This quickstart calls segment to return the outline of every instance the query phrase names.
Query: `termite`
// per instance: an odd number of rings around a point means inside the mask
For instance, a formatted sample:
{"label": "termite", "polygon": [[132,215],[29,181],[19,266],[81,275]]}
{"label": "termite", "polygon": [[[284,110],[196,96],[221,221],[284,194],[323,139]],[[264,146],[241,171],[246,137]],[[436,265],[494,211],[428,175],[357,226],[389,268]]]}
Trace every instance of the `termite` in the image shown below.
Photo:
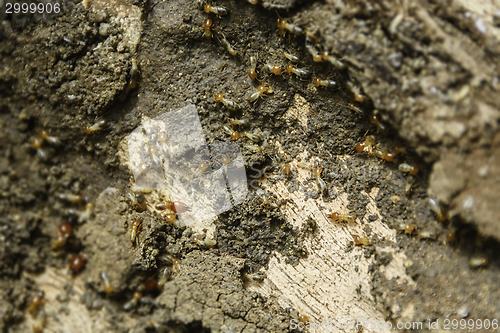
{"label": "termite", "polygon": [[267,84],[261,84],[256,91],[248,96],[247,99],[250,102],[254,102],[265,94],[271,94],[273,93],[273,89]]}
{"label": "termite", "polygon": [[216,15],[223,16],[227,15],[228,14],[228,10],[226,8],[219,6],[213,6],[207,3],[204,6],[204,11],[207,13],[212,13]]}
{"label": "termite", "polygon": [[257,61],[257,57],[255,56],[250,56],[249,59],[249,72],[248,74],[251,79],[254,80],[258,77],[256,70]]}
{"label": "termite", "polygon": [[221,35],[221,37],[219,40],[221,43],[227,50],[232,56],[236,56],[238,54],[237,50],[235,50],[233,46],[228,42],[224,35]]}
{"label": "termite", "polygon": [[312,73],[303,69],[297,68],[295,68],[292,64],[288,64],[286,67],[286,71],[289,73],[292,73],[296,75],[301,78],[306,79],[310,78]]}
{"label": "termite", "polygon": [[210,18],[206,18],[204,22],[204,36],[207,38],[212,38],[212,33],[211,28],[213,24],[213,20]]}
{"label": "termite", "polygon": [[324,86],[325,87],[336,87],[337,85],[337,83],[335,81],[331,80],[324,80],[318,77],[317,77],[315,78],[314,78],[313,82],[316,87]]}
{"label": "termite", "polygon": [[138,232],[142,221],[138,219],[137,219],[133,221],[130,228],[130,239],[132,243],[135,243]]}
{"label": "termite", "polygon": [[297,36],[303,34],[303,29],[296,25],[287,22],[287,20],[279,17],[276,21],[277,26],[281,36],[285,36],[285,30],[286,30]]}
{"label": "termite", "polygon": [[232,111],[235,111],[239,110],[239,106],[233,101],[226,98],[224,96],[222,93],[217,93],[215,96],[215,101],[222,103],[225,107]]}

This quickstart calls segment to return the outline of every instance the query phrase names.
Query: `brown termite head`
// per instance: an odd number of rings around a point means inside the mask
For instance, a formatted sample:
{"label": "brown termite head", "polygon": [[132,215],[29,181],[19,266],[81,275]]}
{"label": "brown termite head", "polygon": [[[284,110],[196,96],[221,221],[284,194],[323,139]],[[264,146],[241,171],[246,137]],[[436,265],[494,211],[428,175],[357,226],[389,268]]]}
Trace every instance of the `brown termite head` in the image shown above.
{"label": "brown termite head", "polygon": [[214,6],[210,4],[206,3],[205,3],[204,7],[204,11],[207,13],[212,13],[219,16],[224,16],[228,14],[228,10],[226,8],[219,6]]}
{"label": "brown termite head", "polygon": [[168,208],[168,204],[166,202],[160,201],[155,204],[155,209],[160,210],[164,210]]}
{"label": "brown termite head", "polygon": [[49,136],[48,132],[45,130],[41,130],[39,136],[42,140],[46,140],[44,139]]}
{"label": "brown termite head", "polygon": [[302,315],[302,314],[298,316],[299,323],[300,322],[305,324],[309,322],[310,322],[310,320],[308,316],[304,315]]}
{"label": "brown termite head", "polygon": [[214,98],[216,100],[214,101],[221,102],[224,100],[224,96],[223,93],[217,93]]}
{"label": "brown termite head", "polygon": [[380,124],[380,120],[378,114],[375,113],[370,116],[370,122],[375,125],[378,126]]}
{"label": "brown termite head", "polygon": [[36,137],[31,140],[31,146],[35,149],[36,149],[39,155],[43,158],[47,157],[41,155],[45,155],[45,152],[41,149],[43,145],[44,142],[46,142],[53,145],[57,145],[60,143],[59,139],[53,136],[50,136],[46,130],[41,130],[40,134]]}
{"label": "brown termite head", "polygon": [[80,254],[71,256],[69,262],[69,268],[71,273],[75,274],[80,272],[83,268],[84,267],[87,260],[86,256],[82,255],[83,254]]}
{"label": "brown termite head", "polygon": [[334,212],[326,216],[331,220],[334,221],[340,221],[341,219],[341,214],[337,212]]}
{"label": "brown termite head", "polygon": [[315,161],[314,166],[312,170],[312,174],[314,178],[320,177],[322,173],[323,170],[319,165],[318,161]]}
{"label": "brown termite head", "polygon": [[358,152],[359,153],[364,151],[367,146],[366,141],[364,141],[356,143],[355,148],[356,152]]}
{"label": "brown termite head", "polygon": [[374,151],[374,146],[376,142],[376,139],[374,135],[367,135],[364,141],[360,142],[357,143],[355,147],[356,152],[366,152],[371,155]]}
{"label": "brown termite head", "polygon": [[247,0],[248,2],[249,3],[253,5],[257,5],[259,2],[259,0]]}
{"label": "brown termite head", "polygon": [[42,147],[43,141],[40,137],[36,137],[31,139],[31,145],[33,148],[38,150],[39,149]]}

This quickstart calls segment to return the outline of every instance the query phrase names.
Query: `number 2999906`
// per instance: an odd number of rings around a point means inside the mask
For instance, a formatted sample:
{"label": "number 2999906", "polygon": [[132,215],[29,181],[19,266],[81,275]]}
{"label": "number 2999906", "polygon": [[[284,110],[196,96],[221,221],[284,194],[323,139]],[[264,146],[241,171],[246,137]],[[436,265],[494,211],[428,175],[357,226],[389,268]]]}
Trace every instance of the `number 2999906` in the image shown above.
{"label": "number 2999906", "polygon": [[17,2],[5,2],[5,14],[17,14],[21,13],[25,14],[30,13],[34,14],[37,13],[41,14],[44,13],[61,13],[61,7],[60,3],[49,3],[51,2],[43,3],[39,3]]}

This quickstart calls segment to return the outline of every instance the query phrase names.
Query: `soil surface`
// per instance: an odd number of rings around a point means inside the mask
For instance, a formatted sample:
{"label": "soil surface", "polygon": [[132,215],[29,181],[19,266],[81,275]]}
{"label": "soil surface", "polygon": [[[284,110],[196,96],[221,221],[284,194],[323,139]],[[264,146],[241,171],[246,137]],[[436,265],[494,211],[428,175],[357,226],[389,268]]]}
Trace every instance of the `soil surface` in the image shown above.
{"label": "soil surface", "polygon": [[[39,327],[48,332],[277,332],[300,331],[289,323],[321,321],[325,314],[340,321],[356,320],[354,309],[394,324],[422,322],[427,332],[429,319],[442,325],[446,319],[500,320],[500,216],[496,198],[500,192],[499,107],[499,7],[482,0],[473,9],[460,1],[421,1],[394,5],[388,1],[264,1],[255,5],[248,1],[218,0],[219,15],[199,10],[200,1],[175,0],[165,1],[88,0],[62,3],[60,14],[7,14],[2,6],[0,34],[0,330],[7,332],[31,332]],[[156,208],[164,192],[138,188],[126,147],[131,133],[140,126],[190,105],[195,106],[207,144],[232,143],[240,149],[248,179],[248,192],[243,201],[202,226],[169,221],[170,211]],[[230,149],[211,152],[210,168],[227,171],[226,159],[234,159],[238,152]],[[279,282],[291,280],[304,304],[284,292]],[[332,264],[314,273],[305,263],[332,258]],[[249,78],[250,57],[256,57],[257,81]],[[375,143],[359,153],[355,147],[373,135]],[[336,208],[342,216],[353,215],[353,221],[333,221]],[[340,294],[349,288],[349,296],[324,301],[325,295]],[[266,64],[282,68],[279,76],[266,71]],[[31,300],[41,290],[45,294],[40,306]],[[61,222],[70,223],[72,234],[62,234]],[[284,51],[299,57],[297,62],[284,58]],[[413,176],[401,164],[420,169]],[[215,99],[217,93],[223,93],[227,106]],[[259,84],[273,89],[259,94]],[[283,278],[275,272],[298,272]],[[345,276],[341,285],[328,280]],[[212,19],[210,30],[203,25],[207,17]],[[250,94],[262,95],[254,101],[249,101]],[[202,167],[195,178],[204,179]],[[307,295],[319,302],[313,307]],[[362,325],[368,333],[378,330]],[[277,26],[277,17],[287,20]],[[75,265],[75,256],[85,264]]]}

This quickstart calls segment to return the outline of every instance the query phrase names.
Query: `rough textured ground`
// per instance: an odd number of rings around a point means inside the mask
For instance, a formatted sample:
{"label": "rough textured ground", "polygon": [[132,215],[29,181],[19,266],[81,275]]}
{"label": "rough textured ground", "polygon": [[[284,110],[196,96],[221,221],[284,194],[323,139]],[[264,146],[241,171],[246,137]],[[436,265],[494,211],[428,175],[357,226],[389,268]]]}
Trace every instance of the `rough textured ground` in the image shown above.
{"label": "rough textured ground", "polygon": [[[498,97],[498,21],[495,4],[484,1],[469,9],[466,3],[433,1],[390,5],[385,2],[339,2],[264,1],[256,7],[245,1],[220,1],[230,14],[221,17],[199,11],[195,1],[103,1],[65,2],[59,15],[0,15],[0,213],[0,326],[3,331],[30,331],[35,320],[27,311],[30,298],[39,290],[45,291],[46,331],[172,331],[275,332],[288,331],[291,318],[353,320],[363,312],[368,317],[397,322],[454,319],[500,319],[498,204]],[[246,201],[221,215],[215,222],[215,248],[193,240],[193,229],[175,227],[152,209],[141,209],[128,198],[134,183],[120,153],[120,145],[141,122],[187,105],[196,104],[207,141],[231,141],[223,126],[264,136],[258,144],[245,136],[234,142],[240,146],[251,183]],[[313,62],[302,36],[280,35],[275,23],[277,14],[304,28],[319,49],[323,48],[342,58],[349,70],[339,70],[327,62]],[[277,77],[264,71],[263,64],[286,64],[283,50],[297,55],[301,60],[296,66],[338,83],[336,88],[318,87],[287,72]],[[399,155],[396,164],[355,152],[354,146],[372,133],[383,146],[405,146],[408,153]],[[51,248],[62,220],[69,220],[75,232],[61,250]],[[429,195],[449,206],[450,219],[440,223],[429,207]],[[144,283],[151,277],[159,279],[166,268],[173,273],[161,290],[145,290]],[[409,177],[397,169],[400,162],[419,165],[421,171],[408,192]],[[67,267],[71,254],[84,253],[87,265],[77,274],[70,274]],[[265,81],[275,92],[249,104],[244,98]],[[326,217],[335,210],[357,214],[355,223],[334,223]],[[362,103],[355,102],[346,82],[357,80],[369,99]],[[213,99],[219,91],[242,107],[235,113]],[[248,76],[250,54],[258,57],[259,82],[253,82]],[[129,227],[136,218],[143,220],[135,243],[130,242]],[[212,16],[214,39],[204,38],[203,20]],[[83,195],[84,203],[70,203],[58,196],[69,193]],[[364,247],[354,246],[354,235],[367,236],[374,244]],[[58,140],[33,145],[43,129]],[[321,192],[312,171],[320,165],[325,189]],[[83,129],[102,120],[108,125],[88,135]],[[139,289],[144,296],[128,310],[122,309]],[[382,118],[386,131],[368,121],[374,112]],[[221,43],[222,35],[239,53],[234,57]],[[106,292],[101,274],[104,270],[114,290]],[[471,259],[483,259],[486,265],[471,268]],[[246,119],[247,125],[230,125],[230,119]],[[416,224],[416,232],[405,234],[405,225]],[[288,177],[281,173],[284,164],[293,166]],[[92,203],[95,207],[85,215],[85,203]],[[136,61],[141,73],[130,72]],[[154,205],[152,197],[145,193],[146,203]],[[250,282],[244,273],[257,274]]]}

